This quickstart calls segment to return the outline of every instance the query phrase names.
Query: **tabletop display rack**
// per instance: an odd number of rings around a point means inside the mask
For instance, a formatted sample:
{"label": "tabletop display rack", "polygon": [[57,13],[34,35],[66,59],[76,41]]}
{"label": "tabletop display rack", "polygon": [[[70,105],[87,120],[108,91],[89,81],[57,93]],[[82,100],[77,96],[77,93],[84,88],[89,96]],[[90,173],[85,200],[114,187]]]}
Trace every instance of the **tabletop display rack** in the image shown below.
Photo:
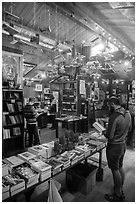
{"label": "tabletop display rack", "polygon": [[2,119],[2,150],[3,156],[6,156],[14,153],[15,152],[22,150],[24,146],[23,147],[24,142],[23,138],[24,132],[24,126],[23,107],[23,90],[19,89],[4,89],[2,90],[3,94],[3,104],[2,110],[3,108]]}

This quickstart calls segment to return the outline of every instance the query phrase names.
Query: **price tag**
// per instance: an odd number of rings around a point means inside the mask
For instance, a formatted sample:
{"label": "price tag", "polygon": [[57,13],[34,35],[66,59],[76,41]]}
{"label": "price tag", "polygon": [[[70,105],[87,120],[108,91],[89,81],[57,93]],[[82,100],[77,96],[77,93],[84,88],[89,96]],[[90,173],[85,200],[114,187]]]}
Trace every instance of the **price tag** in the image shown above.
{"label": "price tag", "polygon": [[15,100],[13,99],[12,98],[11,103],[15,103]]}

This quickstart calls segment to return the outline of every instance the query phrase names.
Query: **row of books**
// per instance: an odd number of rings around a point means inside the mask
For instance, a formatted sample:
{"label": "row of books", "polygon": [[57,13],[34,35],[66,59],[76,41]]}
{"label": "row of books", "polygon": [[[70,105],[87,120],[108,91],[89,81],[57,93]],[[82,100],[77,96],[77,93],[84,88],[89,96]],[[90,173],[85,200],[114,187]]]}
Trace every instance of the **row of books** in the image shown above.
{"label": "row of books", "polygon": [[9,129],[4,129],[3,127],[3,139],[12,138],[10,137],[20,136],[21,135],[21,131],[20,127],[16,127],[12,129],[12,133],[11,135],[11,130]]}
{"label": "row of books", "polygon": [[22,92],[15,92],[11,91],[13,92],[7,91],[9,92],[5,91],[3,93],[3,99],[7,99],[5,100],[10,99],[22,99]]}
{"label": "row of books", "polygon": [[19,114],[20,115],[13,115],[3,114],[2,117],[3,126],[9,125],[12,124],[18,124],[23,123],[23,115]]}
{"label": "row of books", "polygon": [[6,103],[7,105],[7,111],[9,111],[10,113],[19,112],[17,111],[22,111],[23,109],[23,105],[21,101],[17,101],[16,103]]}

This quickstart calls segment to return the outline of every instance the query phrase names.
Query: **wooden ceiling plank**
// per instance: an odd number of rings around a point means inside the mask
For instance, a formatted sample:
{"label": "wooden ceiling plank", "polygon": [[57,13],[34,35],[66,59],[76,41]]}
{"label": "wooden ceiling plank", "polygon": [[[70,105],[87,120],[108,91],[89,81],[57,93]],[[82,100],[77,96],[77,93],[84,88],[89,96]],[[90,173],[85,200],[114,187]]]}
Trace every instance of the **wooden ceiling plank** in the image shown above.
{"label": "wooden ceiling plank", "polygon": [[[109,33],[117,39],[129,49],[133,52],[135,52],[134,47],[129,43],[128,43],[129,41],[130,40],[125,38],[127,37],[122,36],[120,32],[116,32],[116,30],[111,28],[114,26],[106,23],[104,23],[104,16],[102,16],[100,12],[97,9],[90,6],[89,5],[91,4],[85,3],[81,3],[83,2],[77,3],[76,1],[75,6],[76,11],[77,9],[82,12],[84,16],[87,16],[87,18],[90,18],[102,27]],[[126,34],[124,35],[126,36]]]}

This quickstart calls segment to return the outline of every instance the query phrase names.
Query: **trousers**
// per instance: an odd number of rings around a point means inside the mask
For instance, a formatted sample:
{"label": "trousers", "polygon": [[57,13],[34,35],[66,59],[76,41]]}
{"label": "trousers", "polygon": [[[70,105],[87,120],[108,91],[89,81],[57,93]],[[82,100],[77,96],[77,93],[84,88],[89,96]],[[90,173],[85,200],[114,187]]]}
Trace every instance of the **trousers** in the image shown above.
{"label": "trousers", "polygon": [[[32,144],[36,145],[40,144],[39,133],[38,132],[38,128],[37,124],[28,124],[27,122],[27,127],[29,135],[29,145],[30,147],[34,145]],[[34,140],[34,144],[33,142]]]}

